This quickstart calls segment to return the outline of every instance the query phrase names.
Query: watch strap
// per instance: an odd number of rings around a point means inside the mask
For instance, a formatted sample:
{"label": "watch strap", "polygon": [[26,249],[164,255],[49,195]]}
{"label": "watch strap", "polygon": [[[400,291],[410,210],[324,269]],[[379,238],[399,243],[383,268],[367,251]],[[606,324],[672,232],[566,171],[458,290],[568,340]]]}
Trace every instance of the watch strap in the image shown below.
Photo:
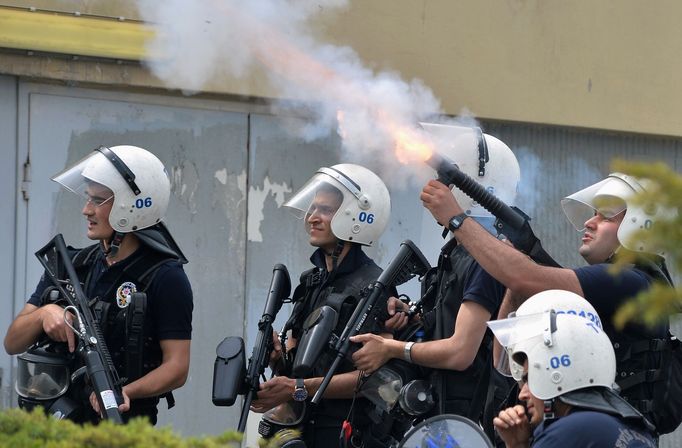
{"label": "watch strap", "polygon": [[412,364],[411,351],[413,345],[416,342],[410,341],[405,344],[403,352],[403,356],[404,360]]}
{"label": "watch strap", "polygon": [[461,227],[463,223],[470,216],[465,213],[461,213],[459,214],[454,216],[449,220],[448,225],[448,229],[453,232]]}

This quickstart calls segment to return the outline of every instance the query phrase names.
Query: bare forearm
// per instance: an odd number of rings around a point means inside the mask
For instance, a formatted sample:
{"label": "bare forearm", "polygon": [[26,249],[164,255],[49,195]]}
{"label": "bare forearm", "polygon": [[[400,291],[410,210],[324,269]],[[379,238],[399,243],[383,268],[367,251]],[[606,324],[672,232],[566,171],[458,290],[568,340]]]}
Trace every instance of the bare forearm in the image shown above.
{"label": "bare forearm", "polygon": [[7,353],[11,355],[21,353],[38,340],[43,331],[40,309],[38,308],[30,312],[21,314],[17,316],[8,329],[4,341],[4,346]]}
{"label": "bare forearm", "polygon": [[[330,399],[347,399],[353,397],[358,382],[359,370],[350,372],[339,374],[333,376],[323,394],[323,398]],[[321,377],[309,378],[304,380],[305,386],[308,392],[309,396],[313,396],[319,388],[323,380],[322,376]]]}
{"label": "bare forearm", "polygon": [[178,388],[185,384],[187,376],[187,371],[180,366],[171,366],[167,364],[162,365],[135,381],[124,386],[125,391],[131,400],[157,396]]}
{"label": "bare forearm", "polygon": [[526,255],[512,247],[498,240],[472,220],[466,220],[462,226],[454,234],[457,239],[488,273],[517,294],[528,297],[547,289],[562,289],[582,294],[582,290],[573,270],[548,267],[536,264]]}
{"label": "bare forearm", "polygon": [[[469,356],[468,351],[462,350],[453,338],[423,342],[413,344],[410,352],[411,358],[413,363],[423,366],[433,368],[455,370],[465,370],[471,363],[474,356]],[[404,359],[405,341],[391,340],[385,339],[382,343],[382,348],[390,358]]]}

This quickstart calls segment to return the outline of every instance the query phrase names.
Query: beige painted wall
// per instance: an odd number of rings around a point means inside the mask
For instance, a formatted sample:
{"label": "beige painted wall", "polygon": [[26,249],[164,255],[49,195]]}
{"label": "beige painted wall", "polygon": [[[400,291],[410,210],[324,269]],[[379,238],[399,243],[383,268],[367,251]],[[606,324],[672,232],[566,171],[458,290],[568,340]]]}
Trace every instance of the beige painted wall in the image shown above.
{"label": "beige painted wall", "polygon": [[[677,86],[682,70],[682,28],[678,26],[678,18],[682,16],[682,2],[672,0],[651,2],[632,0],[593,1],[585,0],[468,0],[352,0],[346,10],[320,19],[318,28],[326,40],[353,47],[370,68],[398,70],[404,79],[420,78],[434,91],[448,114],[457,115],[464,107],[480,118],[561,125],[663,135],[682,136],[682,91]],[[103,62],[84,62],[0,54],[0,72],[13,74],[90,82],[145,86],[161,85],[137,65],[122,66]],[[112,2],[43,0],[30,2],[35,7],[133,18],[137,17],[132,1]],[[274,96],[258,73],[245,81],[224,78],[207,89],[222,93],[260,97]],[[26,5],[25,1],[0,1],[2,5]]]}

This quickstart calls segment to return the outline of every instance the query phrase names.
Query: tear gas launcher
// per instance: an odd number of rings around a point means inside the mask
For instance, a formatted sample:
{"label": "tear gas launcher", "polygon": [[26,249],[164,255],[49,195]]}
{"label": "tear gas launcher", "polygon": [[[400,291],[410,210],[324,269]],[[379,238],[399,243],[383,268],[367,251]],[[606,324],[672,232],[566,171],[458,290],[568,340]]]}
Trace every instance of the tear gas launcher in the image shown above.
{"label": "tear gas launcher", "polygon": [[85,364],[86,372],[94,390],[103,417],[117,423],[123,422],[118,406],[123,403],[120,380],[109,353],[98,322],[95,318],[89,306],[89,301],[83,290],[68,252],[62,235],[58,234],[44,247],[35,254],[43,266],[51,281],[68,303],[64,310],[65,316],[68,311],[76,316],[76,327],[67,321],[67,325],[73,330],[78,339],[77,351]]}
{"label": "tear gas launcher", "polygon": [[265,380],[264,372],[269,363],[271,353],[273,349],[273,323],[284,302],[289,296],[291,288],[290,276],[286,267],[282,264],[276,264],[273,269],[272,279],[262,316],[258,323],[258,330],[254,346],[246,369],[245,365],[244,342],[241,337],[227,337],[216,347],[217,357],[214,365],[213,392],[212,400],[215,406],[230,406],[234,404],[237,394],[245,395],[238,430],[243,433],[246,426],[250,406],[259,389],[261,376]]}
{"label": "tear gas launcher", "polygon": [[434,152],[425,162],[437,171],[438,176],[437,180],[447,186],[454,185],[478,203],[496,217],[495,226],[498,233],[506,236],[512,243],[514,247],[530,256],[536,263],[554,267],[561,267],[543,248],[540,241],[534,234],[530,225],[531,218],[515,206],[509,206],[487,190],[480,184],[459,169],[453,161]]}
{"label": "tear gas launcher", "polygon": [[382,323],[389,317],[386,310],[389,293],[393,288],[406,282],[416,275],[423,276],[431,266],[421,252],[411,240],[406,240],[401,243],[399,250],[390,263],[375,282],[369,286],[359,302],[339,338],[332,342],[336,356],[311,402],[317,404],[320,400],[339,364],[348,354],[352,344],[350,340],[352,336],[370,331],[378,323]]}

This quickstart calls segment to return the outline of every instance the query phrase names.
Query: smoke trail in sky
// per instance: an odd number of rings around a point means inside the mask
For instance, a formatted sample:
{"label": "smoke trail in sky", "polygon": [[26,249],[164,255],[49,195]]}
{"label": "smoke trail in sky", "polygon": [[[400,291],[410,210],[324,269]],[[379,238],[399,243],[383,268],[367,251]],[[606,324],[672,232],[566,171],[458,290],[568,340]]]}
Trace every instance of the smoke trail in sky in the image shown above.
{"label": "smoke trail in sky", "polygon": [[337,129],[351,161],[366,160],[369,154],[384,163],[383,170],[415,173],[415,167],[406,168],[398,163],[392,153],[398,135],[403,135],[403,129],[413,129],[417,122],[441,113],[440,104],[431,91],[419,80],[403,81],[398,73],[388,71],[374,72],[365,66],[353,49],[322,43],[315,39],[310,23],[320,14],[346,7],[346,0],[262,0],[246,2],[231,0],[171,0],[163,2],[140,0],[139,7],[143,18],[157,27],[157,38],[150,43],[150,54],[164,56],[146,61],[154,74],[168,84],[190,90],[200,90],[210,81],[226,75],[245,78],[253,75],[255,69],[263,70],[279,97],[304,105],[311,118],[299,132],[300,137],[309,140],[326,136]]}

